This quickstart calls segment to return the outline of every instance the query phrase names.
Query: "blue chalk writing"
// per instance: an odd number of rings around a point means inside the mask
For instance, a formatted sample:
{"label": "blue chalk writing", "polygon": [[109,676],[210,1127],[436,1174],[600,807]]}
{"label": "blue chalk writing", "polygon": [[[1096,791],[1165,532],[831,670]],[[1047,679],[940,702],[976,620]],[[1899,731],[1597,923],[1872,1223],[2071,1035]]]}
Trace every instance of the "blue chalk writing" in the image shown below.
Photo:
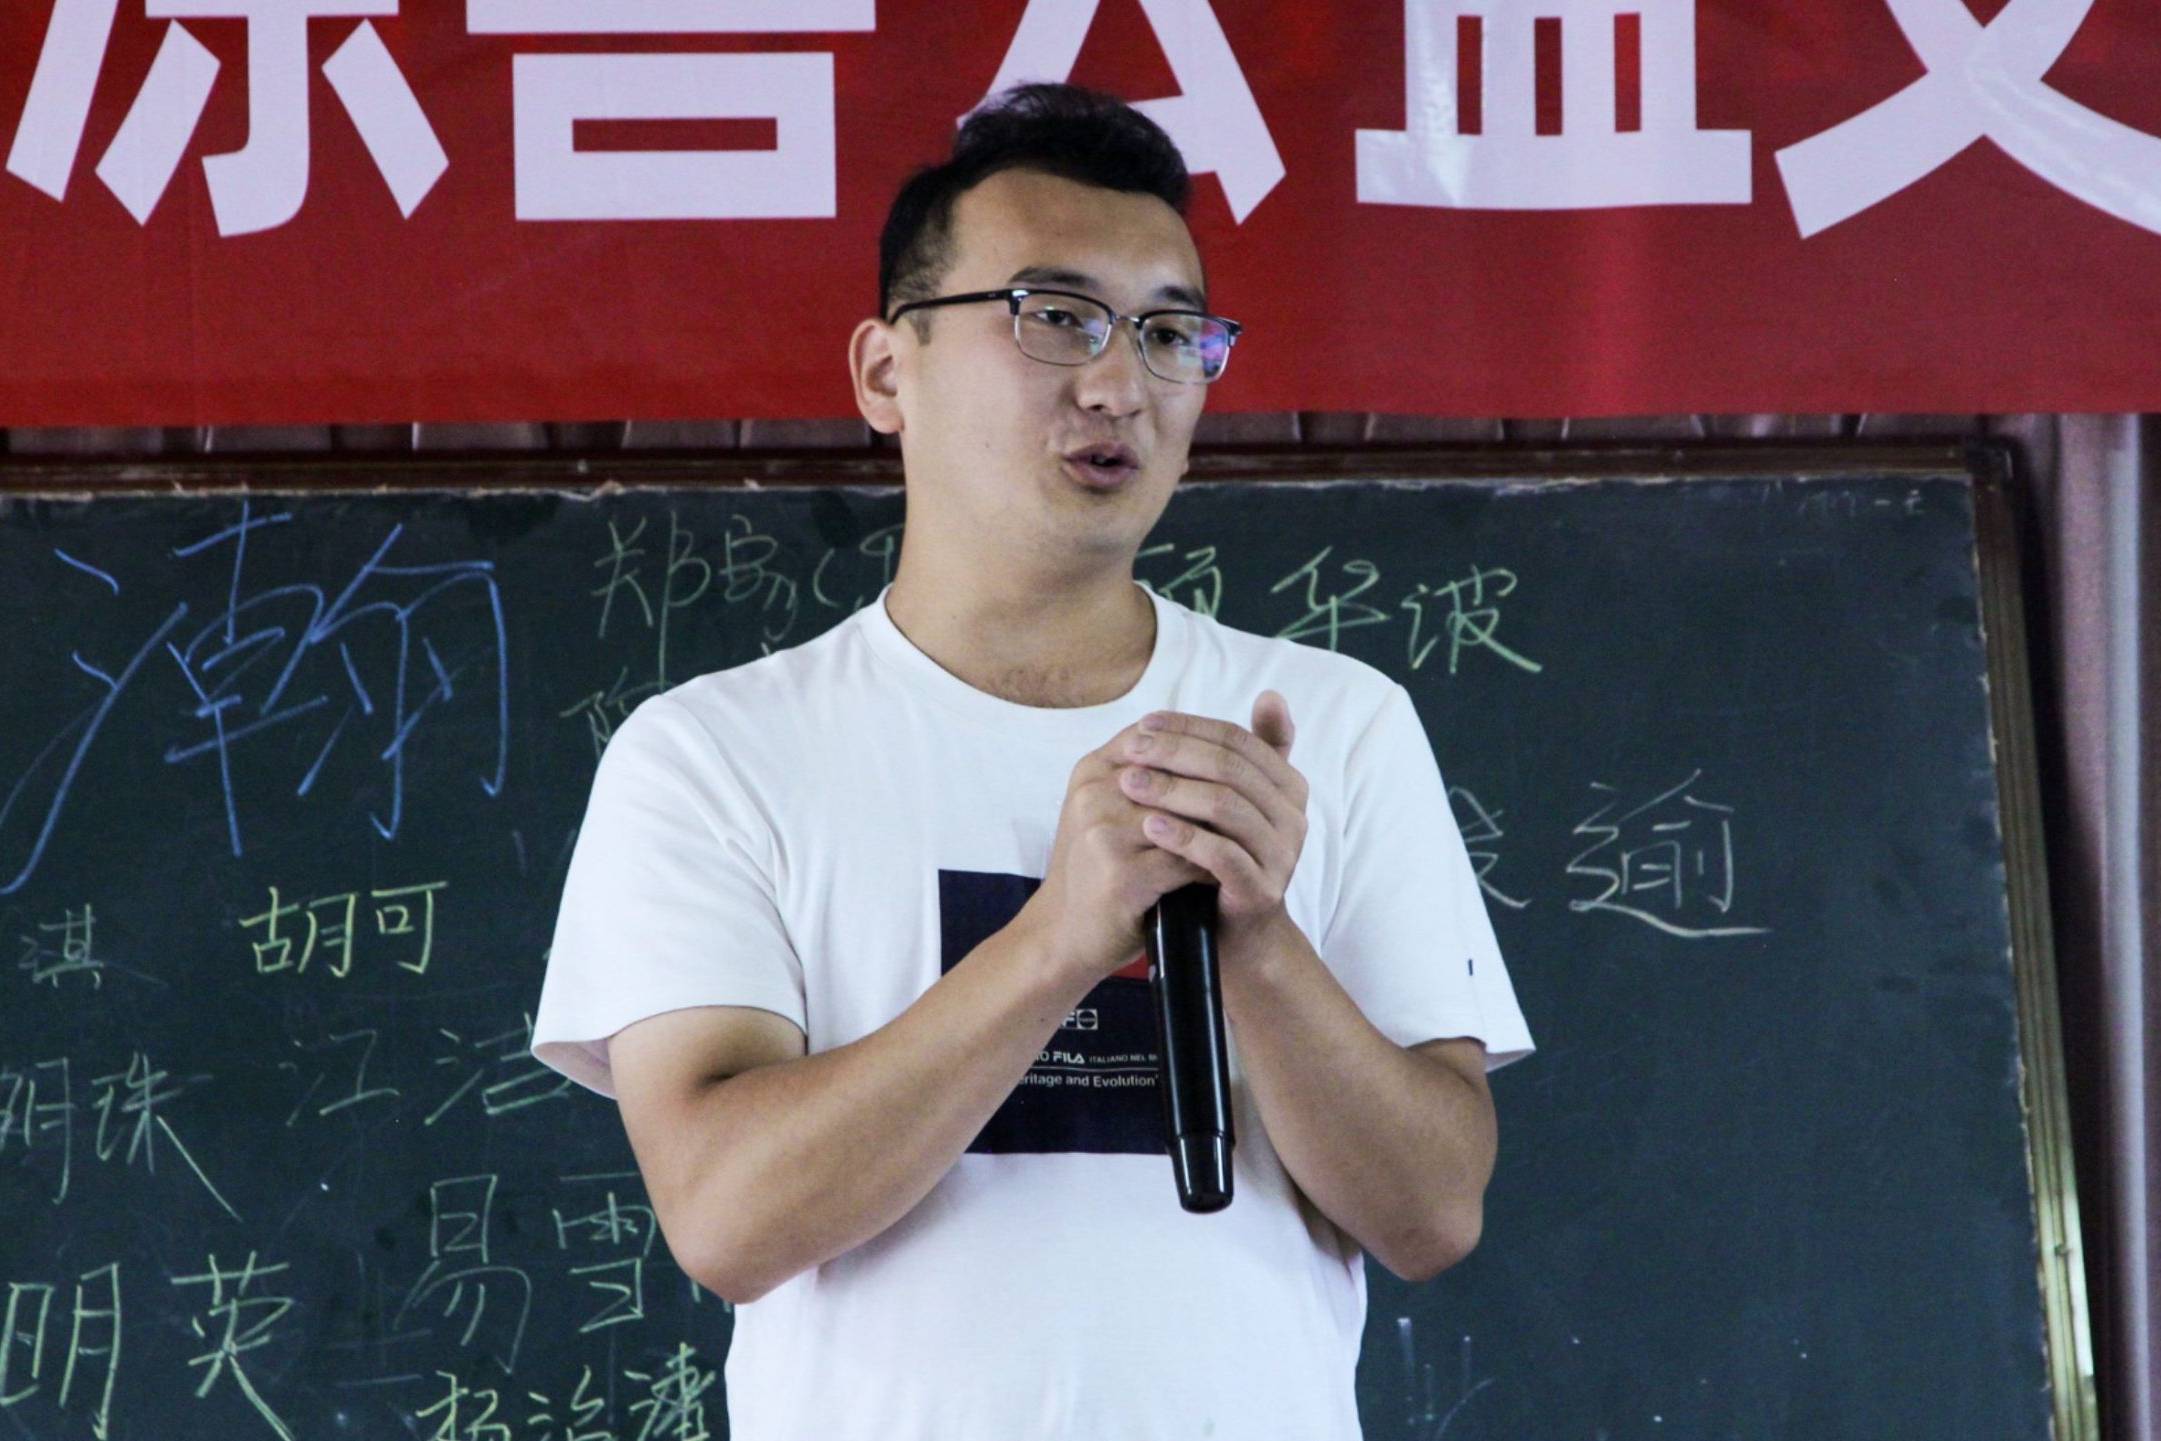
{"label": "blue chalk writing", "polygon": [[[105,694],[62,726],[39,750],[0,803],[0,845],[4,845],[8,822],[18,805],[49,770],[49,764],[72,737],[76,743],[45,797],[45,810],[23,860],[12,876],[0,883],[0,895],[11,894],[23,887],[38,865],[66,803],[71,786],[113,706],[149,655],[188,613],[182,602],[141,646],[115,681],[104,676]],[[0,875],[5,873],[4,851],[0,851]]]}
{"label": "blue chalk writing", "polygon": [[109,574],[98,568],[78,559],[55,547],[54,554],[64,562],[105,582],[117,596],[120,590],[118,581]]}
{"label": "blue chalk writing", "polygon": [[[223,605],[184,630],[196,611],[179,601],[120,668],[73,650],[68,659],[100,692],[37,749],[0,798],[0,896],[21,888],[39,866],[104,721],[137,682],[150,656],[163,655],[177,670],[185,692],[174,713],[200,730],[158,746],[167,765],[187,765],[212,755],[232,854],[245,854],[246,788],[235,784],[245,764],[268,765],[298,749],[249,743],[264,730],[327,726],[293,792],[308,797],[345,741],[347,755],[390,767],[387,815],[371,809],[368,820],[385,840],[397,837],[402,819],[407,760],[427,720],[455,701],[492,710],[495,752],[474,775],[485,795],[499,796],[507,773],[509,679],[505,604],[491,563],[477,559],[410,565],[389,563],[405,527],[393,523],[365,562],[339,583],[250,584],[248,537],[292,522],[292,511],[258,515],[243,497],[238,520],[168,552],[175,561],[198,561],[231,546],[230,568],[219,567]],[[105,580],[117,596],[120,580],[56,549],[55,559]],[[255,570],[280,555],[257,542]],[[492,688],[471,683],[493,672]],[[383,733],[362,735],[372,721]]]}

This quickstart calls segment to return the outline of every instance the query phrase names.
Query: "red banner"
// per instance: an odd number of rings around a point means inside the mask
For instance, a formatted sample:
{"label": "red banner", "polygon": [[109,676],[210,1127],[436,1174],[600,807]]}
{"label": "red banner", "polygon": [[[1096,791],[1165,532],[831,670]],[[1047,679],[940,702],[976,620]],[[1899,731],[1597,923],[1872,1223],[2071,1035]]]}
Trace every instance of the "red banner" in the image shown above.
{"label": "red banner", "polygon": [[1209,408],[1527,415],[1772,411],[2140,411],[2161,409],[2161,86],[2161,19],[2121,0],[1814,0],[1794,6],[1715,0],[1374,0],[989,0],[908,6],[852,0],[27,0],[0,8],[0,222],[15,279],[0,303],[0,425],[124,425],[853,415],[844,339],[876,303],[876,240],[890,196],[912,168],[945,155],[955,122],[986,95],[1022,79],[1068,79],[1128,97],[1167,128],[1197,176],[1190,219],[1217,308],[1247,328]]}

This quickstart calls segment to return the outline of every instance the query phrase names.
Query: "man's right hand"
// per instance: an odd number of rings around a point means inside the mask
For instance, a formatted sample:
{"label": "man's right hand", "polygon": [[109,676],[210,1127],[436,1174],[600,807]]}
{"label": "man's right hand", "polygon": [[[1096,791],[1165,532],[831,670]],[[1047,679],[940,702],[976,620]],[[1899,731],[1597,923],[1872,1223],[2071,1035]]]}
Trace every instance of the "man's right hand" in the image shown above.
{"label": "man's right hand", "polygon": [[1137,723],[1118,732],[1106,744],[1082,757],[1071,773],[1045,877],[1015,920],[1034,929],[1059,966],[1078,983],[1092,985],[1127,965],[1146,943],[1143,924],[1147,911],[1163,895],[1193,882],[1213,882],[1216,878],[1203,867],[1153,843],[1142,829],[1145,817],[1162,812],[1129,799],[1120,782],[1121,773],[1136,766],[1124,756],[1127,741],[1139,732]]}

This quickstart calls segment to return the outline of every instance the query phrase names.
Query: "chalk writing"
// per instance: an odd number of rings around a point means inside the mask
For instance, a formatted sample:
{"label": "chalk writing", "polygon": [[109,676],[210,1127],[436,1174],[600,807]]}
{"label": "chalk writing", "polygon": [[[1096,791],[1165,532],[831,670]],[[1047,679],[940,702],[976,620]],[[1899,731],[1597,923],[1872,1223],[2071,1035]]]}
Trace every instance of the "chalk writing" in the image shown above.
{"label": "chalk writing", "polygon": [[240,1356],[271,1342],[271,1327],[296,1304],[290,1296],[245,1294],[258,1279],[287,1269],[287,1263],[259,1267],[253,1249],[237,1271],[220,1267],[214,1252],[208,1256],[208,1270],[201,1275],[172,1277],[173,1286],[210,1285],[210,1302],[203,1315],[190,1318],[189,1325],[198,1337],[212,1340],[204,1320],[221,1329],[210,1350],[189,1359],[188,1365],[207,1367],[195,1394],[198,1400],[208,1395],[218,1379],[229,1372],[235,1385],[271,1430],[284,1441],[293,1441],[294,1433],[270,1406],[240,1363]]}
{"label": "chalk writing", "polygon": [[440,1399],[415,1413],[416,1419],[436,1421],[428,1441],[512,1441],[513,1434],[507,1423],[495,1419],[502,1403],[497,1389],[467,1387],[454,1372],[437,1370],[434,1374],[448,1383]]}
{"label": "chalk writing", "polygon": [[[211,1183],[158,1107],[181,1096],[189,1085],[211,1079],[207,1074],[180,1079],[153,1067],[143,1052],[135,1051],[126,1069],[92,1078],[93,1101],[98,1117],[94,1154],[99,1162],[109,1162],[125,1136],[128,1148],[121,1164],[132,1166],[139,1156],[146,1170],[155,1173],[158,1140],[161,1135],[224,1210],[238,1220],[238,1215]],[[37,1062],[26,1068],[0,1067],[0,1156],[12,1145],[20,1145],[26,1156],[56,1152],[61,1174],[54,1205],[66,1198],[72,1169],[75,1104],[71,1095],[71,1067],[66,1057]]]}
{"label": "chalk writing", "polygon": [[[114,677],[71,652],[72,663],[103,687],[103,694],[64,723],[35,753],[0,801],[0,895],[11,894],[26,884],[39,863],[64,810],[69,792],[107,717],[151,653],[184,618],[188,609],[183,602],[161,622]],[[25,799],[35,804],[42,798],[43,811],[33,816],[34,830],[18,860],[11,860],[8,851],[8,822]]]}
{"label": "chalk writing", "polygon": [[[852,546],[828,548],[813,566],[807,589],[809,600],[819,606],[851,613],[896,575],[903,536],[903,524],[896,523],[869,531]],[[845,600],[827,582],[827,572],[843,554],[870,562],[876,579]],[[790,585],[786,593],[786,602],[792,623],[794,615],[796,588]],[[762,652],[770,653],[771,647],[761,634],[760,647]]]}
{"label": "chalk writing", "polygon": [[11,1144],[20,1145],[26,1162],[40,1146],[59,1149],[59,1185],[51,1199],[55,1206],[66,1198],[71,1170],[74,1107],[70,1089],[70,1063],[65,1057],[33,1063],[29,1068],[0,1067],[0,1157],[5,1157]]}
{"label": "chalk writing", "polygon": [[492,1071],[501,1077],[477,1092],[484,1114],[492,1116],[561,1097],[575,1084],[531,1056],[532,1018],[528,1011],[520,1026],[470,1040],[446,1028],[437,1028],[437,1034],[456,1049],[450,1054],[434,1057],[434,1063],[464,1075],[452,1092],[424,1120],[430,1127]]}
{"label": "chalk writing", "polygon": [[57,1389],[48,1393],[47,1343],[56,1288],[50,1284],[10,1281],[4,1309],[0,1309],[0,1415],[36,1397],[47,1395],[58,1411],[86,1411],[91,1435],[108,1436],[112,1397],[121,1355],[122,1312],[118,1263],[109,1263],[81,1274],[71,1283],[72,1301]]}
{"label": "chalk writing", "polygon": [[[1691,926],[1673,918],[1697,901],[1724,917],[1732,908],[1735,882],[1731,806],[1716,804],[1685,793],[1701,774],[1700,768],[1676,786],[1607,821],[1607,814],[1620,802],[1611,800],[1576,825],[1574,833],[1599,837],[1567,863],[1567,874],[1601,879],[1606,885],[1597,896],[1569,900],[1571,911],[1610,911],[1632,917],[1671,935],[1693,938],[1767,933],[1769,928],[1737,925]],[[1618,788],[1592,781],[1592,789],[1613,793]],[[1605,865],[1588,864],[1594,856],[1605,860]]]}
{"label": "chalk writing", "polygon": [[[158,1137],[162,1135],[222,1209],[238,1221],[240,1216],[213,1185],[158,1107],[181,1096],[188,1086],[212,1079],[204,1073],[181,1079],[152,1066],[145,1053],[135,1050],[125,1070],[92,1078],[91,1084],[97,1088],[92,1101],[98,1115],[95,1152],[101,1162],[109,1161],[125,1129],[128,1147],[123,1164],[132,1166],[139,1154],[149,1172],[155,1172]],[[132,1125],[121,1118],[132,1117]]]}
{"label": "chalk writing", "polygon": [[[1439,641],[1439,637],[1421,638],[1429,596],[1446,597],[1449,608],[1441,626],[1449,642],[1448,674],[1457,674],[1463,652],[1483,648],[1527,672],[1538,673],[1544,667],[1497,640],[1500,610],[1493,602],[1516,589],[1516,573],[1501,567],[1473,566],[1468,577],[1436,587],[1417,582],[1397,606],[1411,612],[1411,628],[1406,643],[1408,669],[1418,671]],[[1322,564],[1335,548],[1329,545],[1268,588],[1272,596],[1302,582],[1304,611],[1276,630],[1278,637],[1318,644],[1339,651],[1344,631],[1389,623],[1389,612],[1371,602],[1356,600],[1380,583],[1379,567],[1367,559],[1340,561],[1335,568],[1351,580],[1338,586],[1325,577]]]}
{"label": "chalk writing", "polygon": [[1462,1336],[1460,1379],[1455,1398],[1442,1410],[1434,1364],[1417,1360],[1413,1318],[1397,1316],[1397,1333],[1402,1373],[1405,1441],[1443,1441],[1466,1404],[1495,1380],[1491,1376],[1473,1382],[1471,1365],[1472,1337]]}
{"label": "chalk writing", "polygon": [[586,1286],[609,1298],[609,1305],[580,1322],[577,1329],[581,1334],[609,1326],[643,1319],[645,1315],[643,1285],[643,1257],[628,1257],[617,1260],[570,1268],[569,1275],[583,1279]]}
{"label": "chalk writing", "polygon": [[456,1341],[459,1346],[471,1346],[491,1317],[490,1302],[496,1291],[507,1299],[493,1308],[493,1333],[508,1340],[485,1355],[507,1376],[513,1373],[532,1303],[533,1285],[523,1269],[490,1259],[490,1213],[500,1178],[492,1172],[442,1179],[430,1185],[429,1263],[407,1293],[392,1323],[399,1327],[414,1308],[440,1298],[432,1313],[449,1318],[465,1306],[469,1316]]}
{"label": "chalk writing", "polygon": [[694,1351],[685,1343],[678,1343],[665,1364],[650,1374],[626,1366],[624,1374],[647,1385],[649,1394],[631,1404],[630,1411],[643,1417],[636,1436],[642,1441],[646,1438],[664,1438],[668,1441],[708,1441],[703,1397],[718,1378],[717,1371],[697,1365]]}
{"label": "chalk writing", "polygon": [[[182,630],[192,606],[178,601],[120,667],[101,666],[75,651],[69,659],[102,691],[39,746],[0,799],[0,895],[18,890],[36,870],[67,805],[73,785],[112,712],[154,654],[170,658],[187,690],[179,712],[209,733],[165,746],[167,764],[207,763],[214,771],[232,855],[245,852],[236,766],[252,756],[263,767],[304,764],[291,793],[306,798],[349,730],[362,757],[389,765],[389,815],[368,814],[380,836],[395,839],[402,822],[407,763],[422,722],[454,701],[460,677],[477,668],[493,680],[478,691],[495,751],[473,779],[491,798],[502,790],[507,760],[509,694],[506,629],[501,591],[486,560],[394,565],[388,559],[405,528],[394,524],[366,561],[339,586],[298,583],[252,588],[245,578],[250,535],[292,522],[291,511],[257,516],[243,498],[238,521],[170,552],[185,562],[230,549],[223,599],[192,632]],[[22,805],[30,806],[27,841],[11,844],[10,821]],[[330,724],[319,742],[294,724],[310,715]],[[262,739],[281,727],[285,742],[273,749]],[[251,676],[262,686],[259,698],[241,690]],[[293,565],[307,553],[297,544],[283,559]],[[79,576],[86,566],[62,563],[64,575]]]}
{"label": "chalk writing", "polygon": [[[1409,644],[1409,666],[1416,671],[1439,640],[1435,637],[1420,644],[1426,595],[1446,596],[1450,608],[1443,623],[1449,641],[1448,674],[1457,675],[1459,659],[1465,650],[1482,648],[1525,670],[1536,674],[1544,667],[1502,644],[1495,636],[1500,617],[1499,605],[1488,602],[1511,594],[1517,586],[1517,574],[1505,568],[1474,566],[1469,576],[1432,590],[1421,583],[1403,604],[1414,612]],[[1487,593],[1488,580],[1495,582],[1490,599]]]}
{"label": "chalk writing", "polygon": [[631,665],[623,666],[609,685],[587,694],[557,713],[560,718],[583,717],[597,756],[622,720],[646,697],[670,689],[669,644],[673,615],[701,603],[720,580],[719,599],[731,606],[762,597],[764,611],[779,609],[785,618],[778,631],[761,627],[762,648],[785,638],[795,625],[796,583],[769,564],[781,548],[778,538],[754,530],[747,516],[734,515],[720,539],[720,559],[716,562],[697,553],[698,538],[671,508],[665,545],[658,557],[648,562],[644,538],[649,521],[642,517],[627,532],[613,519],[608,520],[609,549],[592,563],[608,574],[590,593],[600,600],[597,636],[608,638],[611,619],[647,633],[652,645],[649,671],[643,657],[637,662],[640,678],[633,682]]}
{"label": "chalk writing", "polygon": [[[263,938],[252,943],[256,974],[305,974],[319,942],[332,958],[325,969],[333,978],[347,978],[353,965],[353,926],[360,892],[345,892],[301,902],[281,903],[278,886],[270,885],[268,908],[239,922],[244,929],[263,928]],[[395,962],[398,969],[425,975],[431,958],[436,892],[447,887],[447,880],[367,891],[368,899],[388,903],[371,907],[376,937],[417,937],[417,956]],[[281,933],[281,921],[298,914],[307,926],[296,958],[293,953],[294,938]],[[406,897],[419,897],[419,921],[416,928],[413,902]]]}
{"label": "chalk writing", "polygon": [[[628,1429],[619,1430],[611,1423],[615,1385],[596,1381],[592,1366],[583,1366],[574,1389],[559,1401],[544,1390],[528,1388],[523,1397],[531,1408],[520,1418],[513,1399],[498,1388],[471,1383],[454,1370],[434,1369],[427,1378],[434,1398],[409,1416],[410,1433],[427,1441],[711,1441],[706,1414],[707,1395],[719,1378],[718,1371],[700,1364],[694,1349],[680,1341],[659,1366],[646,1370],[625,1366],[620,1375],[638,1385],[627,1408],[635,1419]],[[427,1423],[426,1431],[411,1423]]]}
{"label": "chalk writing", "polygon": [[583,1368],[577,1385],[563,1407],[569,1414],[560,1422],[555,1414],[556,1403],[546,1394],[536,1390],[527,1392],[528,1397],[539,1409],[529,1414],[525,1423],[531,1429],[525,1441],[618,1441],[613,1428],[593,1424],[606,1412],[606,1401],[601,1397],[588,1394],[592,1384],[592,1368],[588,1365]]}
{"label": "chalk writing", "polygon": [[[1458,814],[1460,833],[1483,893],[1511,909],[1520,910],[1529,904],[1529,898],[1510,897],[1487,879],[1489,873],[1499,861],[1499,852],[1488,847],[1500,840],[1504,833],[1498,821],[1507,812],[1497,809],[1489,809],[1466,787],[1450,785],[1447,792]],[[1460,811],[1468,810],[1471,819],[1467,825],[1461,822]]]}
{"label": "chalk writing", "polygon": [[557,712],[559,718],[581,717],[585,720],[595,755],[603,750],[616,729],[641,700],[658,691],[651,682],[628,683],[629,669],[625,666],[606,687],[592,692]]}
{"label": "chalk writing", "polygon": [[1923,495],[1919,489],[1908,489],[1901,498],[1872,492],[1811,486],[1798,500],[1795,512],[1800,515],[1826,518],[1836,515],[1853,518],[1890,513],[1894,515],[1914,516],[1922,513]]}
{"label": "chalk writing", "polygon": [[648,523],[643,517],[626,538],[612,518],[608,523],[612,549],[594,564],[609,566],[609,578],[592,592],[602,600],[598,634],[605,638],[616,592],[626,588],[638,607],[645,627],[655,635],[655,686],[666,687],[668,627],[672,613],[696,603],[712,585],[712,565],[691,552],[695,544],[695,534],[682,527],[676,512],[670,509],[669,530],[657,613],[636,565],[626,569],[626,562],[644,557],[645,548],[631,544],[642,537]]}
{"label": "chalk writing", "polygon": [[[401,1094],[399,1089],[387,1086],[371,1088],[366,1087],[366,1068],[375,1048],[378,1032],[374,1027],[331,1035],[322,1043],[310,1044],[293,1037],[292,1044],[304,1050],[313,1050],[359,1041],[361,1045],[353,1064],[352,1087],[349,1091],[315,1110],[314,1114],[319,1118],[370,1100],[395,1098]],[[308,1102],[330,1074],[319,1070],[286,1119],[285,1126],[291,1128]],[[297,1062],[279,1061],[279,1068],[296,1072],[301,1068]]]}
{"label": "chalk writing", "polygon": [[[1216,562],[1217,549],[1210,544],[1189,549],[1182,558],[1186,567],[1160,582],[1140,581],[1148,588],[1200,614],[1213,617],[1219,614],[1224,588],[1223,572]],[[1151,557],[1174,552],[1176,546],[1166,543],[1141,549],[1136,556],[1136,571]]]}
{"label": "chalk writing", "polygon": [[70,974],[87,975],[93,988],[101,988],[104,961],[92,955],[93,907],[86,902],[79,913],[71,909],[64,910],[62,920],[37,924],[34,932],[21,935],[25,947],[18,967],[29,973],[32,984],[46,982],[58,990],[61,977]]}
{"label": "chalk writing", "polygon": [[1345,604],[1378,584],[1378,567],[1366,559],[1340,562],[1340,570],[1359,579],[1353,588],[1324,592],[1320,563],[1335,549],[1329,545],[1268,588],[1273,596],[1303,579],[1305,613],[1277,630],[1278,637],[1299,641],[1313,635],[1326,634],[1326,649],[1339,651],[1341,633],[1347,629],[1386,623],[1388,616],[1370,603]]}
{"label": "chalk writing", "polygon": [[634,1249],[636,1254],[570,1268],[569,1275],[584,1279],[585,1285],[610,1299],[610,1306],[585,1319],[578,1328],[581,1333],[645,1317],[643,1285],[644,1268],[659,1232],[656,1214],[650,1206],[621,1202],[614,1187],[609,1185],[603,1202],[581,1215],[566,1217],[559,1208],[551,1208],[559,1250],[569,1251],[573,1245],[602,1252]]}

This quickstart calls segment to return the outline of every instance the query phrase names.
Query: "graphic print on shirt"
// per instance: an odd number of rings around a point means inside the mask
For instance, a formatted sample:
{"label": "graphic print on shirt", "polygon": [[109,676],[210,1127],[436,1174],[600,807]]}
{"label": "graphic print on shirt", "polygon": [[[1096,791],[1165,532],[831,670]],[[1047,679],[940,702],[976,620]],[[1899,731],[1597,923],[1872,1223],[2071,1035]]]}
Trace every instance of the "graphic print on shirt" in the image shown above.
{"label": "graphic print on shirt", "polygon": [[[1119,1153],[1165,1155],[1165,1120],[1158,1078],[1159,1052],[1145,949],[1140,949],[1129,964],[1099,982],[1070,1013],[1023,1078],[966,1148],[971,1153]],[[942,975],[987,938],[1011,922],[1042,881],[1014,874],[943,870],[938,872]]]}

